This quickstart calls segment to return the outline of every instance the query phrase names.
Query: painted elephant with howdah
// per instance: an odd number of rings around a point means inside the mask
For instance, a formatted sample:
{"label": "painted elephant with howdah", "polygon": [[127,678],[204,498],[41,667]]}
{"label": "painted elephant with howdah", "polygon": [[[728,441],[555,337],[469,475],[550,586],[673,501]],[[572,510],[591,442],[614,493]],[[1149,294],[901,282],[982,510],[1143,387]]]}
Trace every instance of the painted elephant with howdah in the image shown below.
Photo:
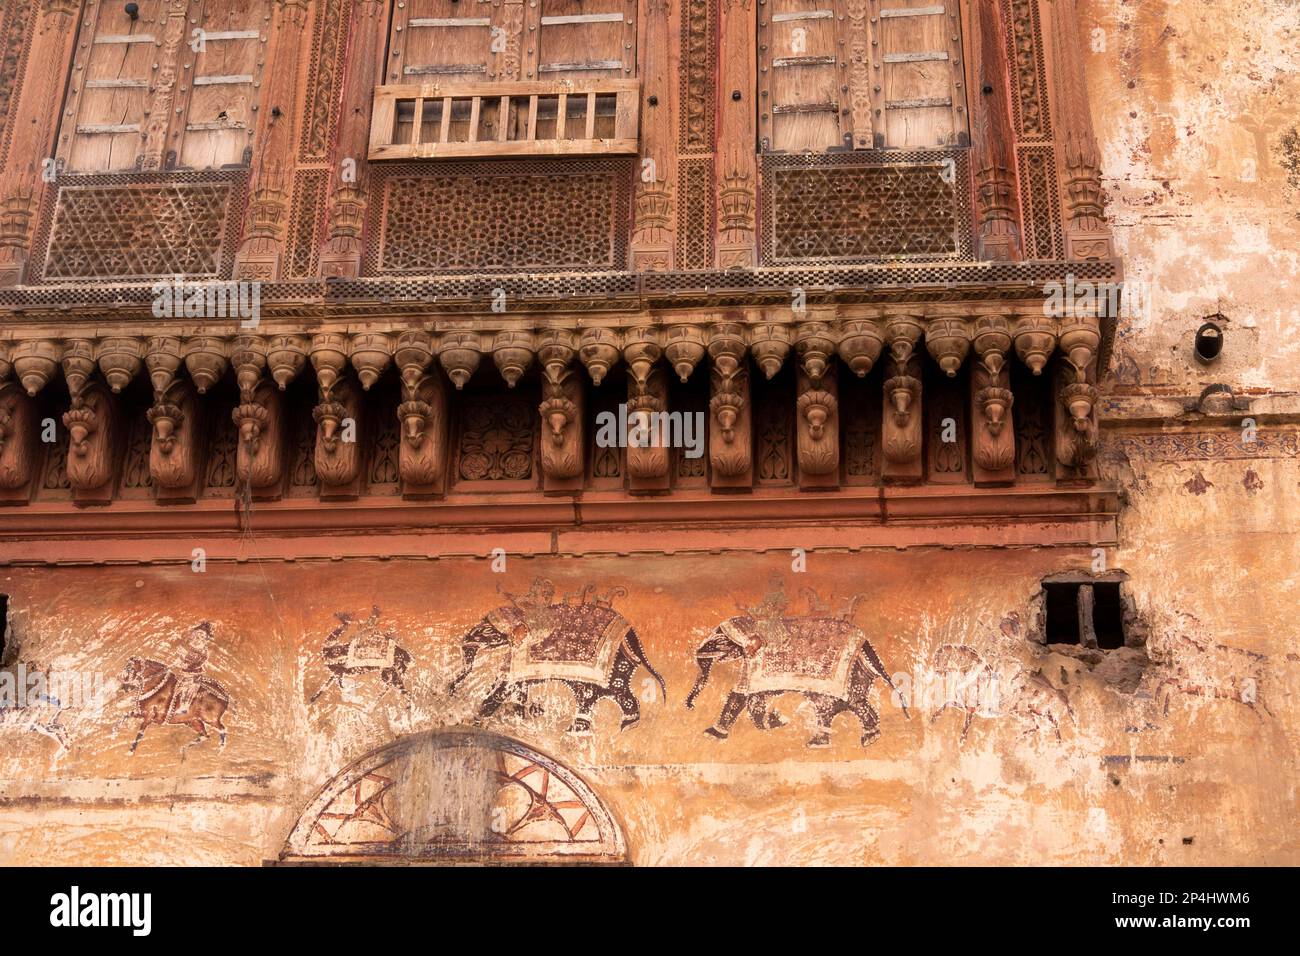
{"label": "painted elephant with howdah", "polygon": [[640,720],[640,704],[630,681],[637,666],[644,667],[657,683],[666,701],[665,681],[648,661],[633,627],[606,601],[588,599],[593,589],[585,588],[578,603],[554,602],[554,590],[547,581],[536,582],[528,595],[505,606],[492,610],[461,639],[464,667],[448,687],[453,693],[470,674],[479,651],[508,646],[509,656],[504,675],[494,683],[477,711],[480,718],[491,716],[508,700],[515,715],[533,717],[540,713],[539,706],[526,704],[528,686],[557,679],[572,689],[578,708],[568,732],[589,733],[594,705],[603,697],[611,697],[623,713],[620,729],[630,728]]}
{"label": "painted elephant with howdah", "polygon": [[893,685],[880,658],[859,627],[842,618],[812,615],[795,617],[742,615],[724,620],[695,652],[700,673],[685,703],[690,708],[708,680],[714,663],[738,659],[741,663],[740,679],[727,696],[717,722],[704,732],[716,738],[725,739],[742,711],[747,709],[755,725],[762,730],[783,726],[787,721],[770,707],[774,698],[785,693],[802,693],[814,707],[819,728],[807,745],[813,747],[829,746],[832,720],[843,711],[851,711],[862,724],[861,745],[867,746],[880,735],[878,715],[867,699],[873,681],[879,677],[892,691]]}

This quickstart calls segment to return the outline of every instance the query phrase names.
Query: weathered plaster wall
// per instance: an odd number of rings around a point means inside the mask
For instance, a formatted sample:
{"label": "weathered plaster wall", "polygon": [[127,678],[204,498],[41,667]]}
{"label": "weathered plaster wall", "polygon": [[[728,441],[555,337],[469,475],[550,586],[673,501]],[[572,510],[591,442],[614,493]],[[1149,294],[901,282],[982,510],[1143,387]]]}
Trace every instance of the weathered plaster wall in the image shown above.
{"label": "weathered plaster wall", "polygon": [[[1296,663],[1280,636],[1292,612],[1262,588],[1241,587],[1229,602],[1214,597],[1211,562],[1141,579],[1139,609],[1159,607],[1158,655],[1134,690],[1106,671],[1032,644],[1032,597],[1042,572],[1087,566],[1090,553],[1023,551],[816,554],[803,574],[791,573],[789,554],[512,559],[506,574],[493,573],[488,561],[451,560],[211,566],[200,575],[187,566],[9,570],[0,577],[13,609],[12,628],[23,658],[50,669],[100,672],[108,677],[101,700],[63,713],[70,748],[22,726],[6,726],[0,773],[0,860],[7,862],[258,862],[278,856],[299,814],[330,777],[367,752],[413,731],[474,725],[477,708],[503,664],[503,651],[484,651],[470,679],[452,695],[446,688],[461,666],[461,638],[485,613],[504,604],[496,586],[521,596],[540,575],[576,603],[585,583],[629,592],[615,601],[668,685],[668,703],[649,693],[640,724],[621,731],[616,705],[601,701],[591,737],[566,733],[576,704],[558,681],[536,686],[529,698],[546,709],[541,715],[494,714],[476,725],[525,742],[581,774],[622,822],[634,863],[809,863],[1295,862]],[[803,695],[789,693],[775,703],[790,725],[761,731],[743,714],[726,741],[704,735],[738,676],[736,663],[719,663],[693,710],[683,705],[696,674],[694,652],[720,622],[762,601],[774,577],[783,580],[792,616],[806,610],[799,587],[811,587],[837,611],[855,592],[864,595],[855,617],[891,675],[925,673],[942,644],[966,645],[1014,681],[1038,672],[1068,699],[1069,710],[1040,695],[1036,709],[1061,719],[1059,743],[1047,717],[1009,707],[999,716],[977,716],[963,745],[960,713],[914,701],[909,720],[877,683],[871,695],[883,733],[865,750],[854,714],[836,716],[829,748],[807,747],[818,728]],[[181,753],[195,733],[181,725],[150,726],[134,756],[128,752],[137,722],[115,727],[130,702],[113,681],[133,655],[175,664],[183,658],[185,632],[200,618],[213,622],[207,673],[231,696],[229,743],[222,751],[214,739]],[[354,676],[308,703],[328,677],[319,650],[339,611],[365,617],[373,604],[413,659],[406,675],[409,701],[371,675]],[[1269,658],[1249,658],[1267,709],[1175,691],[1164,714],[1161,682],[1185,674],[1189,691],[1217,681],[1212,645],[1218,640]],[[1197,614],[1202,631],[1165,614],[1176,608]],[[637,693],[652,689],[641,669],[632,678]],[[1178,639],[1186,634],[1208,644],[1206,652]]]}
{"label": "weathered plaster wall", "polygon": [[[1196,392],[1206,383],[1227,382],[1239,389],[1295,389],[1300,380],[1300,178],[1300,55],[1300,4],[1293,0],[1210,0],[1080,0],[1089,93],[1118,253],[1124,258],[1126,278],[1149,284],[1151,308],[1147,316],[1121,322],[1114,368],[1121,383],[1166,386]],[[1226,352],[1216,367],[1207,371],[1189,360],[1191,336],[1207,314],[1227,316]]]}

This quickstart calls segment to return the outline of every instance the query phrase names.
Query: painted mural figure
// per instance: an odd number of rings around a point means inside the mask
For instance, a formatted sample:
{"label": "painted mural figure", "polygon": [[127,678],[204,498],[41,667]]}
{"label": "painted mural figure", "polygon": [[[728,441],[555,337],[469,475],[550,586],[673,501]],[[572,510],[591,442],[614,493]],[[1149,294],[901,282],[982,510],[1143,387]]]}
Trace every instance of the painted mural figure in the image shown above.
{"label": "painted mural figure", "polygon": [[828,604],[810,590],[803,591],[809,607],[804,615],[791,616],[783,585],[778,581],[757,606],[747,608],[736,602],[742,614],[722,621],[695,653],[700,673],[685,703],[690,708],[708,680],[714,664],[732,659],[742,662],[740,679],[727,695],[719,719],[704,732],[718,739],[726,739],[742,711],[747,709],[755,726],[762,730],[783,726],[787,721],[771,707],[773,700],[783,693],[802,693],[815,709],[818,729],[807,745],[811,747],[829,747],[832,719],[846,710],[855,714],[862,726],[861,744],[867,746],[880,736],[878,715],[867,699],[872,683],[878,678],[894,689],[883,663],[859,627],[850,620],[859,600],[856,596],[838,617],[830,613]]}
{"label": "painted mural figure", "polygon": [[412,660],[410,653],[399,645],[394,631],[381,629],[378,620],[382,612],[379,607],[372,607],[371,615],[359,623],[349,638],[345,636],[354,623],[353,615],[346,613],[337,613],[336,617],[340,623],[326,638],[320,654],[330,675],[308,701],[313,704],[332,685],[338,686],[342,691],[344,678],[375,672],[386,686],[384,690],[394,689],[405,699],[406,689],[403,677]]}
{"label": "painted mural figure", "polygon": [[220,683],[204,674],[213,635],[210,622],[201,621],[189,631],[181,663],[174,668],[156,660],[131,657],[120,679],[121,691],[133,698],[135,706],[125,719],[139,719],[141,723],[129,750],[133,755],[150,724],[178,724],[187,726],[196,731],[198,737],[181,748],[182,760],[187,749],[207,740],[209,727],[217,728],[221,748],[227,743],[227,729],[222,719],[231,705],[230,696]]}
{"label": "painted mural figure", "polygon": [[528,686],[558,679],[570,688],[579,707],[568,731],[579,734],[590,732],[593,708],[599,700],[609,696],[619,707],[623,718],[619,729],[627,729],[640,721],[640,704],[630,681],[637,666],[644,667],[656,681],[666,701],[665,681],[647,660],[635,630],[611,605],[624,592],[620,587],[597,599],[593,585],[584,587],[576,603],[571,603],[572,594],[557,603],[554,583],[539,576],[524,596],[502,592],[509,603],[490,612],[461,639],[465,666],[449,686],[453,693],[469,675],[480,650],[502,647],[510,648],[505,673],[492,687],[478,709],[479,718],[489,717],[508,701],[510,711],[519,716],[537,717],[541,708],[526,703]]}

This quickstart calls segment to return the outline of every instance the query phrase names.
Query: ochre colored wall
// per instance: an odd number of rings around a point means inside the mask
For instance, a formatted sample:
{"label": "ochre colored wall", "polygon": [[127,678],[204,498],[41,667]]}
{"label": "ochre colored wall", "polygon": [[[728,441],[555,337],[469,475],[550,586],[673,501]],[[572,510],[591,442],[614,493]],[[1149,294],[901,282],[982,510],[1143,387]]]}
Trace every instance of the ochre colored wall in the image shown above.
{"label": "ochre colored wall", "polygon": [[[180,662],[186,630],[201,618],[213,622],[207,673],[228,691],[232,704],[226,749],[213,739],[180,754],[194,732],[179,726],[151,726],[131,756],[135,722],[113,729],[130,702],[106,679],[101,701],[62,715],[74,744],[65,753],[48,737],[6,726],[0,856],[7,863],[256,863],[277,857],[299,814],[325,782],[356,758],[407,733],[473,725],[476,708],[505,658],[484,650],[471,679],[453,695],[446,687],[461,666],[460,637],[502,600],[496,586],[521,596],[538,575],[576,602],[584,584],[628,590],[613,603],[639,633],[646,655],[667,680],[669,702],[644,703],[641,724],[620,732],[617,706],[601,701],[589,738],[565,733],[575,706],[570,692],[555,681],[532,692],[546,712],[534,718],[496,714],[477,725],[526,743],[582,775],[622,823],[633,863],[808,863],[1295,862],[1295,693],[1300,664],[1286,654],[1285,605],[1243,575],[1230,601],[1214,595],[1215,561],[1190,562],[1138,577],[1139,611],[1156,612],[1151,654],[1136,690],[1115,674],[1033,644],[1031,599],[1043,572],[1088,566],[1091,554],[1020,549],[810,554],[807,572],[795,574],[788,554],[509,559],[506,573],[493,573],[487,559],[211,566],[14,569],[0,575],[15,610],[11,628],[25,659],[49,668],[119,675],[131,655]],[[881,716],[881,737],[864,750],[853,714],[837,716],[828,748],[805,746],[817,729],[801,694],[785,695],[775,705],[791,724],[761,732],[743,715],[724,742],[705,735],[738,671],[720,662],[693,711],[682,704],[696,673],[693,652],[721,621],[761,602],[776,577],[783,583],[792,615],[804,612],[806,586],[838,610],[853,593],[864,595],[855,617],[891,675],[923,673],[942,644],[967,645],[1012,679],[1037,671],[1069,698],[1059,744],[1049,724],[1026,715],[977,716],[963,745],[960,712],[915,704],[908,720],[877,683],[871,697]],[[351,678],[307,703],[328,677],[318,652],[339,611],[365,617],[373,604],[413,659],[406,676],[410,707],[372,675]],[[1174,692],[1165,715],[1157,691],[1164,679],[1184,675],[1211,688],[1226,675],[1186,638],[1258,652],[1258,706]],[[1220,546],[1241,558],[1250,548],[1228,538]],[[1177,608],[1197,614],[1199,625],[1167,616]]]}

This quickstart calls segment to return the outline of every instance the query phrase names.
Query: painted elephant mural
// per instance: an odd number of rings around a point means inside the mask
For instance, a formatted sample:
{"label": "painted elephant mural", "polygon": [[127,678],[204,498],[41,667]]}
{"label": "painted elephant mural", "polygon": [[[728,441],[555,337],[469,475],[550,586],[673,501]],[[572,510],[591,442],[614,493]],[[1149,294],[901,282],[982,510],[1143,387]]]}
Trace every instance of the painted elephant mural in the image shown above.
{"label": "painted elephant mural", "polygon": [[726,739],[742,711],[747,709],[756,727],[765,730],[783,726],[787,721],[771,707],[774,699],[784,693],[801,693],[814,706],[818,729],[807,743],[809,747],[829,747],[832,721],[840,712],[851,711],[862,725],[861,743],[865,747],[879,737],[879,719],[867,696],[877,677],[894,689],[884,665],[862,630],[849,619],[857,605],[856,597],[838,617],[810,591],[808,613],[789,617],[784,593],[778,587],[757,607],[720,623],[695,653],[699,674],[685,704],[692,709],[716,662],[735,660],[741,661],[740,679],[726,696],[719,719],[704,732],[718,739]]}
{"label": "painted elephant mural", "polygon": [[594,586],[585,587],[574,604],[570,595],[557,603],[553,583],[538,577],[527,594],[518,598],[502,591],[509,603],[492,611],[462,637],[463,669],[448,687],[453,694],[472,671],[476,657],[482,650],[503,647],[510,648],[504,675],[494,683],[478,709],[479,718],[491,717],[505,702],[517,716],[538,717],[539,707],[527,704],[527,687],[556,679],[569,687],[579,705],[568,732],[590,733],[593,707],[607,696],[619,706],[623,718],[619,729],[628,729],[640,720],[640,704],[630,681],[637,667],[642,667],[653,677],[666,701],[664,680],[649,662],[631,625],[611,606],[614,597],[624,592],[617,588],[602,598],[594,597]]}

